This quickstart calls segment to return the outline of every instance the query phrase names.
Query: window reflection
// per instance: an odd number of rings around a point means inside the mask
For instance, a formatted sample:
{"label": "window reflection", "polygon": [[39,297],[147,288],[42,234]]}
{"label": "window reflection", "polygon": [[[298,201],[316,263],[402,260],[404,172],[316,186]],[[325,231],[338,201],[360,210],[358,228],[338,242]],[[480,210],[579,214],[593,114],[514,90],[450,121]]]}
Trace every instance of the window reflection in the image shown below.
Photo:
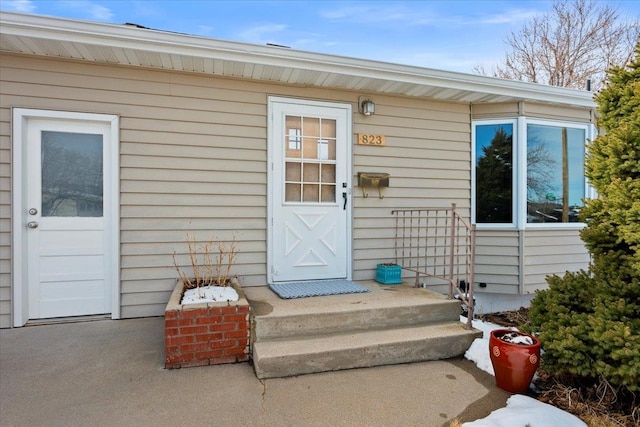
{"label": "window reflection", "polygon": [[41,135],[42,199],[42,217],[101,217],[103,213],[103,137],[99,134],[87,134],[63,132],[43,131]]}
{"label": "window reflection", "polygon": [[513,124],[492,124],[476,126],[476,223],[513,223]]}
{"label": "window reflection", "polygon": [[527,128],[527,223],[555,223],[578,222],[578,214],[585,196],[584,173],[585,139],[585,131],[581,129],[529,124]]}
{"label": "window reflection", "polygon": [[[570,223],[579,221],[579,214],[586,192],[586,185],[584,164],[587,127],[579,124],[565,126],[549,122],[534,120],[524,124],[523,141],[517,141],[516,120],[474,122],[475,172],[474,194],[475,222],[479,224],[513,224],[522,221],[530,224],[541,223]],[[522,177],[521,183],[516,177]]]}

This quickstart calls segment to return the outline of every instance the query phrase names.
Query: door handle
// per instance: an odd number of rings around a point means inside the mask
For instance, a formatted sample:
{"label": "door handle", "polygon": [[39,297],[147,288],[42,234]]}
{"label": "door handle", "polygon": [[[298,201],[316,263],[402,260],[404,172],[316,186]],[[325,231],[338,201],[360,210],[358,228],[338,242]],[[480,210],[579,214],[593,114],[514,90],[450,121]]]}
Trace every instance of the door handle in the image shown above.
{"label": "door handle", "polygon": [[38,222],[34,221],[30,221],[32,222],[28,222],[27,225],[28,228],[34,229],[38,227]]}
{"label": "door handle", "polygon": [[342,194],[344,201],[343,210],[346,210],[347,204],[347,194],[348,193],[344,192]]}

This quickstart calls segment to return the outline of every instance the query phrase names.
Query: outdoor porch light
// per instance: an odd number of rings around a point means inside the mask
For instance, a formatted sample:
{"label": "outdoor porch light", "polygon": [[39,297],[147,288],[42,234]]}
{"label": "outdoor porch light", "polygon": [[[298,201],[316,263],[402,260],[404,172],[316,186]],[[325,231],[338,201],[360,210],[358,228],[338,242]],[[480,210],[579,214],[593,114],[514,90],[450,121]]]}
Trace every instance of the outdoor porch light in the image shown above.
{"label": "outdoor porch light", "polygon": [[363,97],[359,98],[359,112],[364,115],[367,116],[373,115],[375,111],[375,105],[373,101],[367,98],[361,98]]}

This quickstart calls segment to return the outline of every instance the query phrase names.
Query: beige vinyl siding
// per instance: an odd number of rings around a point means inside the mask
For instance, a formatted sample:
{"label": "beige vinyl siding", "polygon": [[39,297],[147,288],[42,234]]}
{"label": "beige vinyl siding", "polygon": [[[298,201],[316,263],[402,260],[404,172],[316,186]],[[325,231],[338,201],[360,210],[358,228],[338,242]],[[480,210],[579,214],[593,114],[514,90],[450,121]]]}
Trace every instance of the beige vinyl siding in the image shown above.
{"label": "beige vinyl siding", "polygon": [[[353,190],[354,278],[374,278],[375,264],[393,257],[393,219],[390,211],[395,208],[446,207],[456,201],[464,215],[469,216],[470,184],[470,115],[468,105],[425,101],[375,95],[376,115],[367,118],[357,113],[358,93],[294,87],[195,75],[6,55],[2,62],[3,106],[117,114],[120,118],[121,317],[161,315],[176,278],[171,255],[176,250],[182,263],[187,264],[185,234],[191,230],[199,239],[214,236],[224,239],[237,238],[241,251],[235,271],[244,286],[266,284],[267,130],[267,97],[273,95],[351,103],[354,108],[354,132],[379,133],[387,137],[386,147],[353,146]],[[385,190],[382,201],[374,191],[367,199],[363,198],[355,177],[360,170],[391,173],[391,188]],[[6,309],[1,312],[8,316],[10,302],[7,294]]]}
{"label": "beige vinyl siding", "polygon": [[[363,93],[274,84],[185,73],[1,54],[0,73],[2,92],[0,99],[0,265],[0,327],[10,327],[11,301],[11,179],[10,108],[16,107],[111,114],[120,116],[120,244],[121,317],[162,315],[177,275],[171,257],[175,250],[182,264],[187,264],[185,234],[191,232],[199,239],[237,237],[240,254],[234,271],[244,287],[266,284],[267,189],[267,101],[269,95],[346,103],[353,105],[353,187],[350,201],[353,205],[353,277],[358,280],[374,278],[376,263],[393,260],[394,219],[391,214],[392,209],[449,207],[453,201],[464,216],[469,217],[471,194],[471,110],[469,105],[372,94],[377,113],[367,118],[357,112],[357,99]],[[510,231],[479,231],[477,280],[488,283],[487,292],[518,293],[518,233]],[[365,199],[356,179],[358,172],[383,172],[391,174],[390,187],[383,190],[383,200],[372,188]],[[480,115],[512,115],[517,103],[473,107]],[[384,134],[386,147],[356,145],[356,133]]]}
{"label": "beige vinyl siding", "polygon": [[[455,201],[463,215],[469,217],[470,189],[470,118],[468,105],[386,97],[377,95],[372,97],[377,106],[375,115],[367,117],[354,113],[354,133],[384,134],[386,138],[386,146],[353,145],[353,193],[354,280],[374,279],[376,263],[394,261],[394,218],[391,214],[392,209],[449,207]],[[381,172],[390,174],[390,187],[382,190],[383,199],[379,198],[377,190],[368,188],[369,198],[364,198],[362,188],[357,186],[357,172]]]}
{"label": "beige vinyl siding", "polygon": [[[11,110],[4,105],[0,105],[0,328],[7,328],[11,326],[11,212],[11,159],[10,120]],[[4,87],[0,95],[0,99],[4,97]]]}
{"label": "beige vinyl siding", "polygon": [[546,276],[556,274],[561,275],[568,271],[577,271],[581,269],[587,269],[590,259],[589,255],[577,229],[547,229],[541,230],[527,229],[525,233],[525,241],[524,252],[525,256],[524,269],[524,293],[531,293],[539,289],[547,288]]}
{"label": "beige vinyl siding", "polygon": [[[518,230],[490,230],[481,228],[476,230],[476,262],[474,280],[476,284],[475,292],[514,294],[520,293],[520,239]],[[482,288],[477,285],[481,283],[486,283],[486,287]]]}
{"label": "beige vinyl siding", "polygon": [[3,91],[2,106],[116,114],[120,116],[121,254],[121,317],[132,317],[162,314],[177,276],[171,254],[176,251],[182,264],[187,265],[185,235],[190,230],[199,240],[214,237],[228,240],[236,235],[241,253],[234,271],[245,285],[265,284],[266,263],[265,245],[266,227],[266,87],[233,80],[222,80],[184,74],[85,64],[15,56],[3,56],[1,74]]}
{"label": "beige vinyl siding", "polygon": [[[579,236],[579,230],[563,228],[550,229],[537,229],[529,228],[525,230],[477,230],[475,283],[479,284],[483,282],[487,284],[486,288],[477,287],[476,292],[484,292],[510,294],[528,294],[547,287],[546,276],[554,274],[562,275],[567,271],[576,271],[588,268],[589,254]],[[520,286],[522,281],[522,291]]]}

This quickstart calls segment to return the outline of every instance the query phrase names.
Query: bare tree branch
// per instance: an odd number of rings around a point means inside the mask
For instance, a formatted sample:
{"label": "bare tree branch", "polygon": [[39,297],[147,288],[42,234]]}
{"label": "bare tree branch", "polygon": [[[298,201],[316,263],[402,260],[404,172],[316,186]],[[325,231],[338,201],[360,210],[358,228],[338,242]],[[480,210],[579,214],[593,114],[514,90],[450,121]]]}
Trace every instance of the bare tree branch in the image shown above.
{"label": "bare tree branch", "polygon": [[[535,17],[517,32],[512,32],[505,40],[508,47],[503,63],[497,65],[490,72],[496,77],[580,89],[585,89],[587,80],[591,80],[593,90],[598,90],[604,82],[606,70],[613,66],[625,66],[632,59],[634,46],[638,41],[640,33],[640,20],[636,17],[626,20],[620,17],[617,9],[594,0],[556,0],[550,12]],[[475,71],[482,74],[487,74],[483,67],[476,67]]]}

